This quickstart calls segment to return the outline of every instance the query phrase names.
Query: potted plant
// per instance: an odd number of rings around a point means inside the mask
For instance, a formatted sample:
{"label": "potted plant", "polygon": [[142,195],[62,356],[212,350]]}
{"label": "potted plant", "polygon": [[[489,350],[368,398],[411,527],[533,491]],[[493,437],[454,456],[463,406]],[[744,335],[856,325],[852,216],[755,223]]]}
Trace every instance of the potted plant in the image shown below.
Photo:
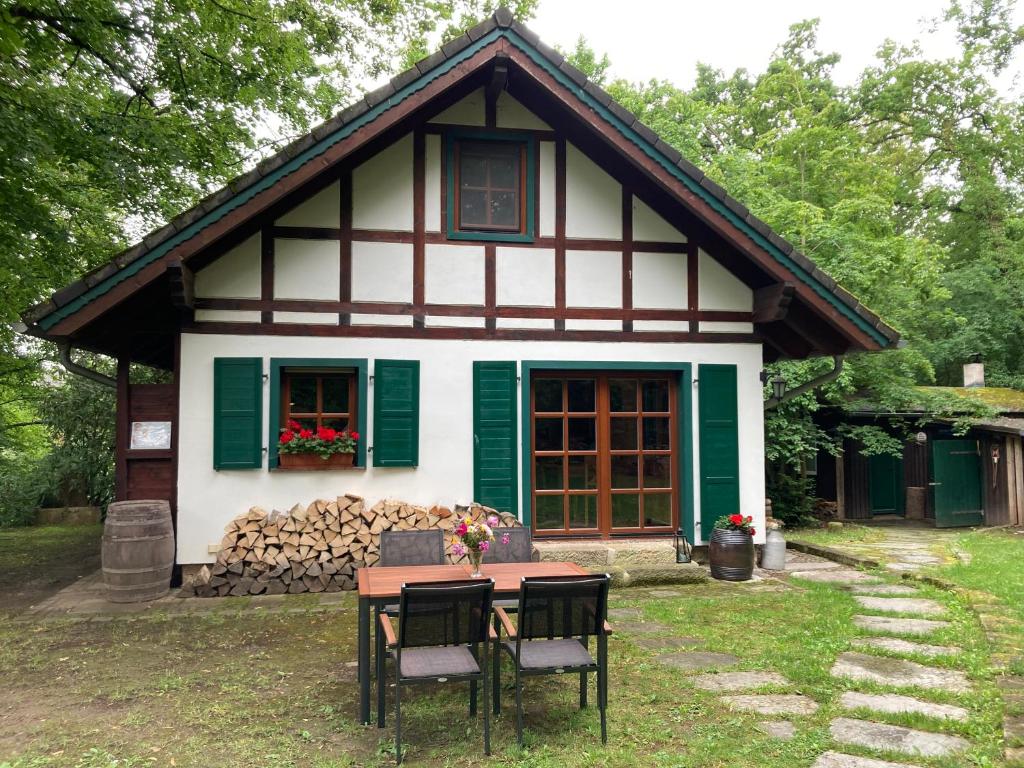
{"label": "potted plant", "polygon": [[[480,568],[484,553],[488,551],[495,539],[493,530],[500,522],[496,515],[491,515],[485,520],[475,520],[467,515],[454,530],[455,538],[452,548],[452,554],[458,557],[468,555],[472,565],[471,577],[481,577]],[[509,536],[506,532],[501,539],[503,544],[509,544]]]}
{"label": "potted plant", "polygon": [[710,570],[712,578],[730,581],[744,581],[752,578],[755,559],[755,552],[753,540],[755,529],[752,525],[753,517],[734,514],[719,518],[716,522],[710,538],[709,552]]}
{"label": "potted plant", "polygon": [[297,421],[289,421],[286,427],[280,433],[278,445],[279,466],[283,468],[313,470],[352,467],[354,459],[359,433],[347,430],[340,431],[327,427],[318,427],[315,431],[304,428]]}

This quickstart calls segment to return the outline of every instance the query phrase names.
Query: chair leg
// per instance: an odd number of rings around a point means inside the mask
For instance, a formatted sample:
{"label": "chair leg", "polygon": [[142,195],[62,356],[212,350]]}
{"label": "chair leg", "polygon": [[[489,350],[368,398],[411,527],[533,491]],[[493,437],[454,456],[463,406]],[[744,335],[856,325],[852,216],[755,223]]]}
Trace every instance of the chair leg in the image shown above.
{"label": "chair leg", "polygon": [[470,694],[469,713],[470,717],[475,717],[477,713],[478,682],[475,680],[470,681]]}
{"label": "chair leg", "polygon": [[598,677],[598,693],[602,743],[607,744],[607,723],[606,716],[608,693],[607,652],[599,654],[599,664],[597,673]]}
{"label": "chair leg", "polygon": [[[501,648],[499,644],[495,642],[492,652],[493,654],[491,675],[493,704],[493,712],[495,716],[500,715],[501,707],[500,673],[501,659]],[[498,619],[494,618],[495,632],[500,631]]]}
{"label": "chair leg", "polygon": [[587,672],[580,672],[580,679],[579,702],[580,709],[585,709],[588,704],[588,676]]}
{"label": "chair leg", "polygon": [[486,652],[484,658],[484,662],[481,666],[483,675],[482,687],[483,705],[483,712],[484,744],[485,755],[490,756],[491,752],[490,745],[490,708],[488,682],[488,674]]}
{"label": "chair leg", "polygon": [[395,677],[395,750],[397,764],[402,764],[401,741],[401,729],[400,692],[401,690],[399,676],[398,663],[394,665],[396,670]]}
{"label": "chair leg", "polygon": [[523,746],[523,721],[524,717],[523,713],[522,694],[522,681],[517,664],[515,675],[515,692],[517,716],[517,742],[519,746]]}
{"label": "chair leg", "polygon": [[386,726],[386,708],[385,701],[387,682],[385,673],[386,667],[386,657],[379,646],[376,650],[375,670],[377,689],[377,726],[382,729]]}

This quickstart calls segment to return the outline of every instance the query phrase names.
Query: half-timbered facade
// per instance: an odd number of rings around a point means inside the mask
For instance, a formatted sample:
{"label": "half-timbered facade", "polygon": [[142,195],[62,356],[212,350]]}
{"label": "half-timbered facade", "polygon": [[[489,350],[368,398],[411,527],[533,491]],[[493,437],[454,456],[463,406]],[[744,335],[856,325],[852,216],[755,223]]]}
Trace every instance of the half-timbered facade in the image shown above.
{"label": "half-timbered facade", "polygon": [[[680,529],[699,544],[719,516],[738,511],[764,517],[762,367],[765,360],[886,348],[897,336],[870,312],[526,29],[500,12],[98,270],[25,314],[31,333],[72,346],[109,353],[120,359],[118,493],[121,498],[167,497],[176,509],[179,564],[205,562],[226,521],[254,504],[269,508],[342,492],[428,504],[473,500],[515,513],[540,536],[670,535]],[[334,471],[295,471],[278,466],[277,435],[287,421],[357,430],[361,435],[354,468]],[[131,361],[171,370],[172,385],[137,385],[128,379]]]}

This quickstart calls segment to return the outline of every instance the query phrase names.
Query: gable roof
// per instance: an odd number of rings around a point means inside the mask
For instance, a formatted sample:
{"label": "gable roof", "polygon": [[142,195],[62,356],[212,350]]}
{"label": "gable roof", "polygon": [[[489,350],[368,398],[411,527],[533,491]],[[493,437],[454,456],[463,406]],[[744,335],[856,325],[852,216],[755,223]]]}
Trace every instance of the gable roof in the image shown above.
{"label": "gable roof", "polygon": [[767,258],[761,266],[776,267],[786,280],[792,279],[798,292],[820,303],[832,323],[849,335],[851,351],[891,347],[899,338],[898,334],[719,186],[608,95],[502,8],[490,17],[277,153],[116,257],[22,314],[31,334],[60,340],[70,338],[75,330],[100,315],[99,300],[120,301],[140,290],[168,268],[224,235],[226,218],[259,206],[265,207],[353,150],[361,141],[361,133],[443,80],[455,83],[476,58],[508,57],[534,69],[562,99],[638,157],[643,156],[654,171],[678,187],[677,196],[728,237],[748,255]]}

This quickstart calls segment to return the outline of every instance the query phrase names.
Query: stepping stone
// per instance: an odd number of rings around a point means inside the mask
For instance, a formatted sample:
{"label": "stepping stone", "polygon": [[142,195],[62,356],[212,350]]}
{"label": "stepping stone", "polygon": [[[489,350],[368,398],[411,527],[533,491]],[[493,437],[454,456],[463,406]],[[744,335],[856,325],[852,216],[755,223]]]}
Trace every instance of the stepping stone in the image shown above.
{"label": "stepping stone", "polygon": [[618,632],[622,632],[626,634],[649,634],[670,633],[673,631],[670,627],[654,622],[637,622],[625,621],[616,623],[613,628]]}
{"label": "stepping stone", "polygon": [[958,692],[969,691],[970,685],[964,672],[942,669],[927,666],[910,661],[850,652],[845,652],[839,656],[831,671],[832,677],[869,681],[885,685],[904,687],[913,686],[929,689],[941,689]]}
{"label": "stepping stone", "polygon": [[921,564],[901,562],[896,562],[894,563],[889,563],[885,566],[887,570],[895,572],[910,572],[920,570]]}
{"label": "stepping stone", "polygon": [[808,571],[837,569],[841,567],[839,563],[825,560],[821,561],[799,561],[787,560],[784,566],[784,570],[792,572],[797,571]]}
{"label": "stepping stone", "polygon": [[634,620],[640,621],[643,617],[643,612],[640,608],[622,607],[617,608],[612,608],[608,609],[607,614],[609,619]]}
{"label": "stepping stone", "polygon": [[947,720],[966,721],[969,717],[969,712],[964,708],[956,706],[923,701],[912,697],[893,694],[885,694],[881,695],[852,692],[845,692],[840,699],[840,703],[844,708],[852,710],[862,708],[870,709],[878,712],[891,713],[914,713]]}
{"label": "stepping stone", "polygon": [[1024,716],[1018,716],[1016,717],[1006,717],[1004,720],[1004,735],[1007,742],[1014,745],[1017,742],[1024,741]]}
{"label": "stepping stone", "polygon": [[944,615],[946,611],[944,606],[937,601],[929,599],[901,597],[877,597],[858,595],[854,598],[864,609],[900,613],[906,613],[930,616]]}
{"label": "stepping stone", "polygon": [[910,618],[897,618],[880,616],[854,615],[853,620],[855,625],[860,628],[877,632],[896,634],[926,635],[951,626],[950,622],[934,620]]}
{"label": "stepping stone", "polygon": [[819,757],[817,761],[813,764],[812,768],[915,768],[917,767],[902,763],[897,763],[834,752],[826,752]]}
{"label": "stepping stone", "polygon": [[849,590],[856,595],[876,595],[907,596],[919,594],[919,590],[914,587],[905,585],[885,584],[879,584],[877,585],[854,586]]}
{"label": "stepping stone", "polygon": [[739,658],[731,654],[703,651],[685,652],[662,654],[655,657],[658,662],[684,670],[701,670],[733,665],[739,662]]}
{"label": "stepping stone", "polygon": [[665,589],[652,589],[647,593],[651,596],[657,598],[671,598],[680,596],[683,594],[679,590]]}
{"label": "stepping stone", "polygon": [[792,722],[785,720],[780,721],[765,721],[757,723],[756,727],[761,731],[770,737],[784,741],[788,741],[795,737],[796,729]]}
{"label": "stepping stone", "polygon": [[897,638],[883,637],[869,637],[867,638],[855,638],[853,642],[856,646],[876,648],[893,652],[910,654],[914,653],[930,657],[950,656],[960,653],[961,649],[956,647],[925,644],[913,642]]}
{"label": "stepping stone", "polygon": [[836,718],[830,725],[830,732],[834,740],[841,743],[928,757],[941,757],[968,749],[970,745],[968,741],[959,737],[922,731],[904,727],[846,718]]}
{"label": "stepping stone", "polygon": [[633,641],[635,645],[650,650],[693,647],[703,644],[703,640],[698,638],[686,637],[645,637],[638,638]]}
{"label": "stepping stone", "polygon": [[771,694],[764,695],[740,695],[726,696],[722,698],[732,709],[748,712],[754,712],[765,715],[810,715],[817,711],[819,704],[808,696],[796,694],[789,695]]}
{"label": "stepping stone", "polygon": [[834,570],[804,571],[794,571],[790,575],[794,577],[809,581],[820,583],[851,584],[858,583],[862,584],[875,583],[881,583],[880,579],[867,573],[851,569],[836,569]]}
{"label": "stepping stone", "polygon": [[693,682],[696,687],[709,691],[722,692],[729,692],[753,689],[771,685],[782,686],[788,685],[788,681],[781,675],[775,672],[747,671],[739,671],[737,672],[726,672],[700,675],[693,678]]}

